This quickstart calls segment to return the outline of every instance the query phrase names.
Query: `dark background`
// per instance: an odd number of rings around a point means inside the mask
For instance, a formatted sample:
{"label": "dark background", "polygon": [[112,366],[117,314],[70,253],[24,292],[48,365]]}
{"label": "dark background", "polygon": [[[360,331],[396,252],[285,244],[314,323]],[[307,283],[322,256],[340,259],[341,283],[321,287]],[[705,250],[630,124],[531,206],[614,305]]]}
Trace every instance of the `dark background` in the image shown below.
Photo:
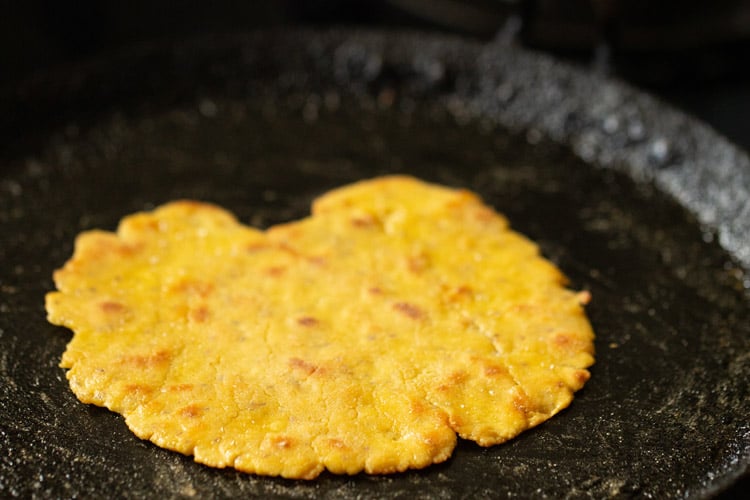
{"label": "dark background", "polygon": [[489,41],[496,36],[511,36],[521,45],[551,53],[585,67],[625,79],[705,121],[746,150],[750,149],[750,127],[745,126],[750,112],[750,0],[678,1],[618,0],[388,0],[258,0],[246,2],[228,0],[168,2],[161,0],[133,0],[125,3],[82,0],[74,2],[32,0],[3,7],[0,17],[0,88],[7,92],[15,83],[42,69],[91,58],[110,50],[148,41],[192,37],[206,34],[240,32],[259,28],[302,25],[328,26],[337,25],[398,28],[403,27],[460,34]]}
{"label": "dark background", "polygon": [[[542,0],[474,0],[461,2],[449,0],[327,0],[187,1],[133,0],[129,2],[105,2],[86,0],[74,2],[33,0],[3,7],[0,16],[0,92],[11,95],[28,80],[50,68],[62,68],[137,44],[273,27],[316,26],[360,26],[372,28],[407,28],[452,33],[490,42],[497,37],[511,38],[520,45],[546,52],[585,68],[625,80],[702,119],[747,151],[750,145],[750,1],[734,0],[705,1],[591,0],[546,1]],[[747,478],[724,496],[740,496],[750,482]]]}

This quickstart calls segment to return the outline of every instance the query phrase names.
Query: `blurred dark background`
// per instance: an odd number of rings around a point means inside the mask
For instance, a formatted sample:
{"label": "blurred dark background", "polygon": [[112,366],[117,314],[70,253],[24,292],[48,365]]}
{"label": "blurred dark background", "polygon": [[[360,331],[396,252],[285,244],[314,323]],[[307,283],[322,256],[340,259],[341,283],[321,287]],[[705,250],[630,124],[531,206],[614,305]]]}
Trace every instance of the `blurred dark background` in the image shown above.
{"label": "blurred dark background", "polygon": [[703,119],[740,146],[750,151],[750,128],[746,124],[750,111],[750,0],[661,0],[437,0],[258,0],[247,2],[229,0],[168,2],[160,0],[133,0],[129,2],[32,0],[25,2],[6,2],[0,17],[0,90],[48,66],[60,66],[138,42],[199,36],[203,34],[238,32],[267,27],[306,25],[324,26],[337,25],[396,28],[401,27],[453,33],[488,41],[497,36],[513,37],[519,44],[555,55],[596,71],[620,77]]}
{"label": "blurred dark background", "polygon": [[[24,2],[5,2],[0,14],[0,92],[8,92],[26,79],[51,67],[63,67],[138,43],[194,37],[214,33],[242,32],[259,28],[306,26],[358,26],[372,28],[408,28],[456,34],[488,42],[497,37],[509,37],[522,46],[546,52],[593,71],[621,78],[704,120],[747,151],[750,146],[750,0],[564,0],[278,0],[232,1],[228,0],[167,2],[160,0],[132,0],[128,2],[31,0]],[[750,482],[747,478],[723,496],[740,498]]]}

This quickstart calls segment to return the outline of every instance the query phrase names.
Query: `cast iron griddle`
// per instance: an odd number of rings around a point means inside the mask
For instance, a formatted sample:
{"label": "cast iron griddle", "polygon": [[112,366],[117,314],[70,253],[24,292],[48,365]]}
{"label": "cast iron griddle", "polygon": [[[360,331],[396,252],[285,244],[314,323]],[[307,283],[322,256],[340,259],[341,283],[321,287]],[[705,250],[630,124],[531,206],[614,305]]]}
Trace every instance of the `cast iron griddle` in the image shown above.
{"label": "cast iron griddle", "polygon": [[[586,497],[699,498],[711,496],[740,478],[750,463],[750,293],[746,271],[750,261],[749,158],[703,126],[618,83],[600,79],[517,48],[411,34],[346,32],[264,33],[168,46],[148,46],[85,65],[39,76],[2,103],[0,301],[0,496],[75,497],[194,497],[271,496],[305,498],[397,498]],[[221,203],[246,223],[262,227],[304,216],[313,196],[350,181],[402,171],[428,180],[476,190],[566,272],[573,288],[590,290],[594,300],[587,309],[597,334],[597,361],[590,381],[567,410],[509,443],[486,449],[461,441],[451,461],[427,469],[383,477],[327,475],[308,483],[212,469],[133,437],[117,414],[76,401],[58,364],[71,332],[46,323],[42,296],[53,287],[50,275],[70,257],[75,234],[90,228],[113,229],[121,216],[181,197]]]}

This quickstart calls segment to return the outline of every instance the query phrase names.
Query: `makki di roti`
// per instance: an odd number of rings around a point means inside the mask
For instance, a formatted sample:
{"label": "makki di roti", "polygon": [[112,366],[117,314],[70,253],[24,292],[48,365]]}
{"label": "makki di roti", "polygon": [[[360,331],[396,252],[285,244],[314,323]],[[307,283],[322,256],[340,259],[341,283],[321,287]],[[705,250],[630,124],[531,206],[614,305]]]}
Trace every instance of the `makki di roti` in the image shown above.
{"label": "makki di roti", "polygon": [[82,233],[76,240],[74,256],[53,276],[58,290],[45,297],[49,321],[75,332],[61,360],[73,391],[82,402],[103,406],[123,415],[129,428],[140,438],[194,457],[200,463],[265,475],[313,479],[325,469],[337,474],[390,473],[441,462],[450,457],[459,436],[487,447],[504,442],[564,409],[590,376],[586,368],[593,364],[593,333],[583,310],[589,293],[568,291],[562,272],[542,257],[534,243],[509,229],[507,221],[470,192],[431,185],[409,177],[395,176],[360,182],[331,191],[314,201],[311,217],[261,231],[242,225],[221,207],[192,201],[178,201],[124,218],[115,233],[95,230]]}

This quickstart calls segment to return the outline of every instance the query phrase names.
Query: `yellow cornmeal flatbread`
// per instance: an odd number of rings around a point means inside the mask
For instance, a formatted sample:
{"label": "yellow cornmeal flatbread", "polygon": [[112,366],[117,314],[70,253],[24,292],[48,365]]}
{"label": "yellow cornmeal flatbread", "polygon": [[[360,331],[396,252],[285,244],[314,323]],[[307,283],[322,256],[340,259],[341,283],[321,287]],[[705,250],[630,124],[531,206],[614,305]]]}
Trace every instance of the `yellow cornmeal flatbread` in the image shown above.
{"label": "yellow cornmeal flatbread", "polygon": [[124,218],[116,232],[88,231],[77,237],[74,256],[53,276],[58,289],[45,297],[49,321],[75,332],[61,361],[74,392],[82,402],[104,406],[123,415],[133,433],[162,447],[193,455],[197,462],[259,474],[311,479],[326,469],[336,474],[387,473],[422,467],[448,459],[459,436],[486,446],[501,443],[544,421],[567,406],[590,376],[586,368],[593,363],[593,334],[582,308],[589,295],[566,290],[561,272],[540,256],[536,245],[508,228],[507,221],[469,192],[430,185],[408,177],[393,176],[361,182],[329,192],[315,201],[311,217],[261,231],[239,224],[233,216],[214,205],[182,200]]}

